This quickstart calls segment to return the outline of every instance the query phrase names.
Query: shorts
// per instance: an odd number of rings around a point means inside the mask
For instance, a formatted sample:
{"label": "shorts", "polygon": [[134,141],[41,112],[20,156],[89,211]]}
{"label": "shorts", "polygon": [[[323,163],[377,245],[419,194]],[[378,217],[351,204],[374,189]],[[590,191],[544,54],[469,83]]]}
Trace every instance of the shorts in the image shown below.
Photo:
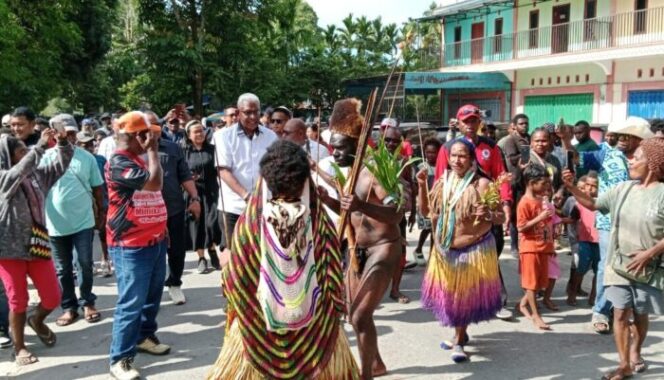
{"label": "shorts", "polygon": [[599,243],[585,242],[579,242],[579,249],[578,254],[575,255],[576,272],[581,275],[585,275],[591,268],[596,275],[598,270],[598,266],[600,258],[599,247]]}
{"label": "shorts", "polygon": [[633,309],[636,314],[641,315],[645,315],[653,313],[659,315],[664,314],[664,293],[660,290],[654,287],[645,284],[633,283],[630,285],[610,285],[605,288],[605,293],[607,300],[611,302],[614,308],[625,310],[629,309]]}
{"label": "shorts", "polygon": [[548,278],[556,280],[560,278],[561,272],[559,264],[557,255],[555,254],[550,254],[548,257]]}
{"label": "shorts", "polygon": [[521,287],[526,290],[530,290],[537,291],[546,288],[548,285],[549,280],[548,271],[549,255],[540,253],[522,253],[519,254],[520,261],[521,283]]}

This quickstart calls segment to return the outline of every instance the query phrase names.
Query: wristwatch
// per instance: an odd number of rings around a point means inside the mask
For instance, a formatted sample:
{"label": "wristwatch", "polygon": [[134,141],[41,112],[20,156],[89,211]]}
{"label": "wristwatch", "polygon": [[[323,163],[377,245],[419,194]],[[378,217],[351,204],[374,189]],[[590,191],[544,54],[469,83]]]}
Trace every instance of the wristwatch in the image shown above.
{"label": "wristwatch", "polygon": [[196,196],[198,197],[194,197],[190,198],[190,202],[199,202],[200,204],[201,200],[200,197]]}

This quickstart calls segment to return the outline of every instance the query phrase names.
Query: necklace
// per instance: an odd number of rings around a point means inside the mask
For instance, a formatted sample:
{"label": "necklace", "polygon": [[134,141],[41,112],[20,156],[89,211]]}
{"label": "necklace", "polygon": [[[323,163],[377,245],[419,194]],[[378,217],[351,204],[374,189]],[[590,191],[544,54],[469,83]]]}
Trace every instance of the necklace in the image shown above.
{"label": "necklace", "polygon": [[456,205],[461,198],[464,192],[474,178],[475,173],[469,169],[461,179],[454,172],[446,172],[443,185],[443,195],[441,205],[441,210],[438,221],[435,236],[435,243],[438,249],[439,253],[446,251],[451,245],[453,238],[456,219],[455,211]]}

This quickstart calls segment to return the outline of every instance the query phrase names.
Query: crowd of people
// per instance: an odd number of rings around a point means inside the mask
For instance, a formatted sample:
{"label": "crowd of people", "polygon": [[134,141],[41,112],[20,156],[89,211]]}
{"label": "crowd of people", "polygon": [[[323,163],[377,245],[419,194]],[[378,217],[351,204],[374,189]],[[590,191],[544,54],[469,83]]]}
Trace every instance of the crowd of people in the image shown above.
{"label": "crowd of people", "polygon": [[[497,128],[482,117],[481,109],[471,104],[460,107],[445,141],[429,137],[415,151],[395,118],[383,119],[379,135],[367,144],[401,157],[400,194],[391,193],[365,164],[353,173],[364,122],[357,99],[343,99],[335,103],[326,129],[320,119],[308,124],[285,106],[262,109],[258,96],[247,92],[220,114],[197,120],[178,105],[161,118],[152,111],[131,111],[78,120],[66,113],[41,121],[29,108],[20,107],[1,119],[0,161],[0,348],[13,347],[15,364],[23,367],[39,360],[25,345],[24,331],[26,324],[46,347],[56,345],[56,334],[43,321],[59,306],[62,311],[54,324],[65,327],[81,319],[94,324],[103,318],[95,306],[94,274],[118,280],[110,350],[110,375],[121,380],[141,377],[133,361],[137,352],[166,356],[171,348],[157,337],[157,319],[164,286],[175,306],[188,302],[182,287],[186,251],[196,252],[198,274],[220,270],[228,306],[224,345],[208,376],[212,379],[263,378],[369,379],[387,373],[388,367],[381,357],[373,314],[386,293],[398,303],[411,301],[399,288],[404,271],[418,265],[425,266],[420,302],[445,326],[454,328],[454,337],[441,343],[454,362],[468,361],[469,325],[484,321],[513,318],[499,259],[509,235],[512,254],[519,257],[520,286],[524,291],[515,308],[541,330],[554,329],[539,309],[559,310],[551,295],[560,276],[559,245],[569,244],[572,264],[566,289],[568,306],[576,306],[581,295],[594,307],[590,324],[598,334],[614,333],[620,364],[604,378],[617,380],[648,369],[640,350],[647,334],[649,313],[663,314],[664,264],[664,121],[631,117],[611,123],[599,142],[591,138],[591,126],[583,120],[573,125],[546,123],[533,129],[526,114],[513,116],[506,135],[497,141]],[[347,319],[356,334],[360,361],[356,365],[341,323]],[[417,223],[421,233],[411,261],[406,259],[406,232]],[[28,278],[37,290],[40,302],[28,317]],[[103,250],[96,267],[92,248],[96,230]],[[594,276],[589,294],[582,289],[583,278],[592,269]],[[340,215],[349,214],[347,230],[339,231]],[[423,157],[416,166],[405,164],[410,157]],[[354,189],[343,179],[357,174]]]}

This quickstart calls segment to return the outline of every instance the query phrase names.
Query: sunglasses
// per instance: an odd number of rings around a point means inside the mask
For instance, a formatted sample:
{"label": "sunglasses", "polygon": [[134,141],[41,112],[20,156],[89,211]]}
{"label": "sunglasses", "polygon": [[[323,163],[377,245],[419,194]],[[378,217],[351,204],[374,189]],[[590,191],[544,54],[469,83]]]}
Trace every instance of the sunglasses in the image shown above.
{"label": "sunglasses", "polygon": [[462,116],[475,115],[479,115],[480,113],[479,109],[473,108],[474,109],[470,109],[466,108],[466,109],[461,110],[460,115]]}
{"label": "sunglasses", "polygon": [[272,119],[271,118],[270,123],[275,124],[281,124],[285,122],[285,120],[276,119]]}

